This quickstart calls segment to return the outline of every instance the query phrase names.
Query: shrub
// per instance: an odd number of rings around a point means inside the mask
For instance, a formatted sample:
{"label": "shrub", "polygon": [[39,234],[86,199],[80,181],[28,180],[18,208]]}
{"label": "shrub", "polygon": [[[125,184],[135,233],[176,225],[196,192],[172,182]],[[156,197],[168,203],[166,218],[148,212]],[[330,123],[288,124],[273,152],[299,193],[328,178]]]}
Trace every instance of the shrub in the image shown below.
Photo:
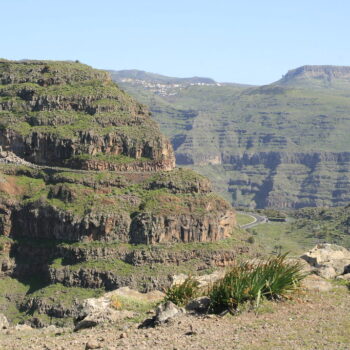
{"label": "shrub", "polygon": [[252,236],[250,236],[247,241],[248,243],[253,244],[255,243],[255,238]]}
{"label": "shrub", "polygon": [[170,301],[179,306],[183,306],[187,304],[191,300],[199,296],[199,282],[192,278],[193,277],[189,277],[181,284],[175,285],[166,290],[165,301]]}
{"label": "shrub", "polygon": [[111,307],[117,310],[121,310],[122,308],[122,304],[120,300],[117,296],[113,296],[111,299],[110,304]]}
{"label": "shrub", "polygon": [[302,280],[305,276],[301,271],[302,267],[299,262],[292,263],[286,261],[286,254],[272,257],[266,261],[257,264],[245,263],[236,266],[227,273],[222,280],[216,282],[210,290],[211,308],[213,312],[220,312],[228,309],[232,313],[239,311],[239,306],[244,303],[249,301],[258,306],[262,297],[264,298],[276,300],[285,298],[290,293],[296,290]]}

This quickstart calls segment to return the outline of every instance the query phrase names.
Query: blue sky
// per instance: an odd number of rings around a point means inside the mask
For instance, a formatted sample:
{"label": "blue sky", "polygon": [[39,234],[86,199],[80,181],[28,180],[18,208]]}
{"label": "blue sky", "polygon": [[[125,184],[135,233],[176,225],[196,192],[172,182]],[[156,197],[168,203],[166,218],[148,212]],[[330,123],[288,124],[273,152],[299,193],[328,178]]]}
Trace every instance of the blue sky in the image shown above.
{"label": "blue sky", "polygon": [[0,57],[11,59],[31,58],[36,59],[76,59],[98,68],[113,69],[139,69],[172,76],[206,76],[222,81],[257,84],[265,84],[277,80],[290,69],[307,64],[321,64],[350,65],[350,0],[304,0],[284,1],[254,0],[237,1],[233,0],[191,1],[126,0],[122,1],[102,0],[0,0],[1,18],[0,27],[2,35],[0,46]]}

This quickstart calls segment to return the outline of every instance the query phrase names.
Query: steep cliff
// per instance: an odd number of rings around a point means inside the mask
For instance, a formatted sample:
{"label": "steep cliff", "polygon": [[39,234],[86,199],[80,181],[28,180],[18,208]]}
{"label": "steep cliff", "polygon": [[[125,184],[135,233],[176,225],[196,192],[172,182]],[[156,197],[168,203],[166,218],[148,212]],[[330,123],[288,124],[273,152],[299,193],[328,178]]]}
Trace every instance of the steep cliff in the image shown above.
{"label": "steep cliff", "polygon": [[321,66],[307,65],[289,71],[276,84],[280,85],[289,86],[294,86],[298,87],[302,86],[312,88],[326,88],[339,89],[341,90],[350,88],[350,66]]}
{"label": "steep cliff", "polygon": [[310,206],[346,205],[350,200],[350,163],[348,146],[350,142],[350,119],[349,115],[350,67],[322,66],[304,66],[288,72],[281,80],[269,85],[258,87],[253,87],[225,84],[172,87],[171,94],[163,95],[149,87],[133,80],[118,80],[123,88],[135,96],[142,98],[142,102],[150,105],[154,119],[158,121],[162,129],[170,138],[174,146],[177,164],[189,167],[210,178],[216,189],[236,206],[256,207],[295,208]]}
{"label": "steep cliff", "polygon": [[[170,242],[200,242],[215,241],[229,236],[235,225],[234,212],[227,202],[211,193],[207,180],[188,170],[175,170],[166,174],[149,174],[147,180],[128,178],[128,174],[117,174],[117,181],[109,180],[109,186],[104,186],[100,178],[112,176],[103,172],[92,174],[56,171],[31,171],[22,167],[20,171],[4,164],[1,169],[3,173],[1,186],[2,192],[1,208],[2,212],[1,225],[3,229],[2,234],[15,238],[42,239],[52,239],[69,242],[88,241],[116,241],[128,243],[143,243],[148,244]],[[90,174],[90,182],[81,183],[81,178]],[[67,177],[70,181],[63,182]]]}
{"label": "steep cliff", "polygon": [[[30,287],[29,295],[36,291],[35,297],[24,300],[24,295],[16,301],[18,308],[30,315],[44,313],[57,317],[73,316],[71,312],[60,306],[45,307],[44,300],[57,300],[66,294],[72,295],[82,287],[88,290],[81,295],[89,295],[89,290],[98,288],[109,289],[130,285],[141,290],[160,289],[170,284],[172,274],[197,271],[232,263],[238,254],[248,252],[238,243],[234,210],[228,202],[213,193],[210,182],[204,177],[190,170],[174,168],[175,158],[171,144],[151,118],[148,110],[120,89],[106,73],[75,62],[23,61],[19,62],[0,60],[0,241],[0,297],[4,297],[1,280],[14,285],[12,278]],[[44,294],[54,290],[55,296]]]}
{"label": "steep cliff", "polygon": [[175,166],[172,147],[149,116],[147,109],[135,101],[116,86],[106,72],[95,70],[79,63],[59,62],[26,61],[22,62],[0,61],[0,130],[0,142],[4,150],[10,150],[20,157],[37,164],[68,166],[92,170],[162,170],[170,170]]}

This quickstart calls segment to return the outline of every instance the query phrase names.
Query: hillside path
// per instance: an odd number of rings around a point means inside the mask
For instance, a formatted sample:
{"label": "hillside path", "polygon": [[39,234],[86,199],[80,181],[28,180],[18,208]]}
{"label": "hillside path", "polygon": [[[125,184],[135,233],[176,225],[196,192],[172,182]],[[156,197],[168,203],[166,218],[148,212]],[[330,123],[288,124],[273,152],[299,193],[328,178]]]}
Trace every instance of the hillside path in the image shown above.
{"label": "hillside path", "polygon": [[239,211],[239,213],[252,217],[254,220],[253,222],[243,225],[240,226],[240,228],[244,229],[248,229],[256,226],[260,224],[266,223],[268,221],[266,216],[259,215],[255,213],[249,212],[245,212]]}

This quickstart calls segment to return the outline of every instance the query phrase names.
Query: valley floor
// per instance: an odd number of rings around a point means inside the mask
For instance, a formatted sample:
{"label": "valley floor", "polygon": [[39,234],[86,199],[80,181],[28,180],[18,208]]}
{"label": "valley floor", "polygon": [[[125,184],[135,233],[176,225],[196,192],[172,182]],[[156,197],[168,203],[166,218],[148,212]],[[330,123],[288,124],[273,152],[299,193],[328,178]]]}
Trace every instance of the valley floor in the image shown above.
{"label": "valley floor", "polygon": [[[2,330],[0,336],[0,349],[13,350],[25,350],[29,349],[38,350],[81,350],[89,348],[98,348],[108,350],[125,349],[180,350],[194,349],[221,350],[233,349],[246,350],[269,350],[274,349],[289,350],[293,349],[318,350],[350,350],[350,295],[348,289],[343,286],[335,286],[330,291],[322,292],[313,290],[305,291],[293,300],[281,303],[266,302],[260,306],[258,314],[251,312],[244,312],[237,316],[227,315],[223,317],[213,316],[196,317],[187,315],[177,319],[169,324],[155,328],[137,329],[138,324],[132,322],[111,326],[99,327],[74,333],[70,331],[62,332],[58,330],[51,332],[47,330]],[[86,346],[87,342],[92,347]]]}

